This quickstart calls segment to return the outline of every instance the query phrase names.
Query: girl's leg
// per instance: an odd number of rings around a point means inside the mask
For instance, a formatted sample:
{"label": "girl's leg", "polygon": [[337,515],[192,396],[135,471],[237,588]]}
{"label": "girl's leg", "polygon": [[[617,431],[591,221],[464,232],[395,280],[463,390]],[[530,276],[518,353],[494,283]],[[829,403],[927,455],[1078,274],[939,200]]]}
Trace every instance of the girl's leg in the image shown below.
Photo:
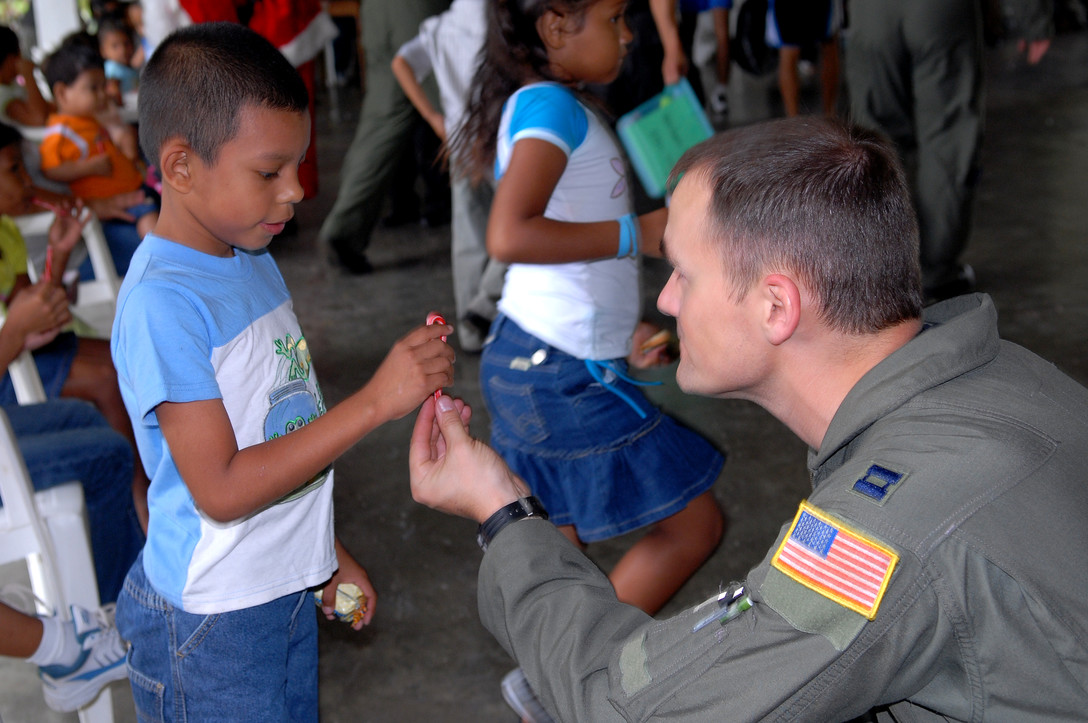
{"label": "girl's leg", "polygon": [[132,426],[121,396],[116,371],[111,358],[108,341],[81,338],[67,378],[61,389],[61,396],[81,399],[93,403],[112,428],[124,436],[132,446],[135,462],[132,487],[133,497],[141,527],[146,531],[148,518],[147,501],[148,478],[139,458]]}
{"label": "girl's leg", "polygon": [[823,109],[826,117],[836,117],[840,70],[839,66],[839,48],[837,35],[821,45],[820,55]]}
{"label": "girl's leg", "polygon": [[793,117],[799,115],[800,80],[798,70],[798,65],[800,58],[800,46],[783,46],[779,51],[778,83],[786,117]]}
{"label": "girl's leg", "polygon": [[620,600],[638,607],[652,615],[658,612],[709,556],[720,542],[724,528],[724,516],[712,493],[708,491],[694,499],[681,511],[655,524],[621,559],[609,576]]}
{"label": "girl's leg", "polygon": [[580,549],[584,550],[586,546],[579,538],[573,525],[563,525],[556,528],[573,544]]}

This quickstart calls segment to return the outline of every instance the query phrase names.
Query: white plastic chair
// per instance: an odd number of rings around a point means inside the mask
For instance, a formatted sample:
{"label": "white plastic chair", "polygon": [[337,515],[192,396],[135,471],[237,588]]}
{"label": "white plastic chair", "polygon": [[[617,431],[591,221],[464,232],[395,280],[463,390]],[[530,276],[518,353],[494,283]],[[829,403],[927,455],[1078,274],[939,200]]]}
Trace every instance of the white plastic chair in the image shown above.
{"label": "white plastic chair", "polygon": [[[0,565],[21,561],[26,564],[33,591],[48,608],[38,610],[43,614],[57,614],[69,619],[69,605],[74,604],[92,610],[100,606],[82,487],[78,480],[35,492],[6,413],[0,409],[0,525]],[[45,400],[41,382],[31,355],[24,351],[9,367],[20,405]],[[109,723],[114,720],[111,690],[105,687],[97,698],[78,712],[81,723]]]}
{"label": "white plastic chair", "polygon": [[[90,257],[95,279],[79,282],[76,303],[72,308],[73,314],[94,329],[96,336],[109,339],[116,310],[116,302],[121,283],[99,220],[88,210],[84,210],[91,216],[83,231],[83,241]],[[13,217],[23,236],[28,237],[47,235],[55,216],[51,211],[23,216]],[[37,281],[42,271],[35,263],[28,263],[28,273],[32,281]]]}

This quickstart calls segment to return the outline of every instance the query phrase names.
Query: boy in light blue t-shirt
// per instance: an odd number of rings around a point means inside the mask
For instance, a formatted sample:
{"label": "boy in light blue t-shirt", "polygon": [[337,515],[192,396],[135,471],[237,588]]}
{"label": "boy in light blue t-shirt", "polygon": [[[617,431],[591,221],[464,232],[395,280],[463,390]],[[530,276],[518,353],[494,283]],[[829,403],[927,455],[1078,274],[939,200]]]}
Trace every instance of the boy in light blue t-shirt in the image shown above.
{"label": "boy in light blue t-shirt", "polygon": [[297,171],[309,143],[308,95],[300,78],[278,49],[237,23],[204,23],[179,30],[159,46],[141,76],[139,133],[142,147],[163,175],[162,210],[155,229],[138,248],[122,287],[111,342],[125,403],[134,425],[140,454],[150,475],[148,542],[126,581],[117,609],[118,630],[131,642],[130,673],[138,710],[162,720],[317,720],[317,634],[310,589],[324,585],[323,606],[330,616],[338,583],[356,583],[367,597],[367,611],[355,629],[372,620],[375,594],[367,575],[333,535],[332,461],[379,424],[406,415],[436,389],[452,382],[453,350],[440,339],[453,328],[442,324],[417,328],[395,344],[368,384],[327,411],[290,295],[266,247],[292,217],[294,204],[303,199]]}

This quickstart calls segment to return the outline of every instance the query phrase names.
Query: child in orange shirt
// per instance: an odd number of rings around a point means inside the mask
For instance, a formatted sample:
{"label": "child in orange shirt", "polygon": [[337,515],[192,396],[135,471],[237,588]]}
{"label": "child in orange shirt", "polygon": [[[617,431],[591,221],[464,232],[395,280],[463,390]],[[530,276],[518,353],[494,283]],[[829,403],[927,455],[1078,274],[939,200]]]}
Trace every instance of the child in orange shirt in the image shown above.
{"label": "child in orange shirt", "polygon": [[[51,180],[67,184],[75,196],[87,199],[98,199],[136,190],[144,186],[144,174],[139,164],[124,155],[95,116],[104,109],[107,100],[104,62],[96,46],[76,36],[69,36],[45,62],[44,71],[53,93],[58,112],[49,116],[47,133],[40,146],[42,174]],[[150,202],[128,209],[136,226],[135,243],[124,244],[132,248],[116,248],[111,239],[111,248],[119,273],[123,274],[136,244],[154,225],[158,216],[158,204]],[[154,198],[153,190],[144,188],[149,197]]]}

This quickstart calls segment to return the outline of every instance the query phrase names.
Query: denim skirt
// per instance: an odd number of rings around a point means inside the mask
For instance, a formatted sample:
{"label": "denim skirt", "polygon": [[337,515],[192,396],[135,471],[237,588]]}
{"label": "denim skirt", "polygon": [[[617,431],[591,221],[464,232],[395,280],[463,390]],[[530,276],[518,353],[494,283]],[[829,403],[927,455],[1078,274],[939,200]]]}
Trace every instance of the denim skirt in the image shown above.
{"label": "denim skirt", "polygon": [[[600,380],[583,361],[545,343],[500,314],[494,322],[481,358],[481,387],[491,418],[491,445],[529,485],[557,525],[574,525],[580,539],[587,543],[614,537],[653,523],[679,512],[693,499],[712,487],[724,463],[724,456],[706,440],[654,407],[636,386],[608,369]],[[626,371],[625,360],[613,360],[608,364],[621,373]]]}

